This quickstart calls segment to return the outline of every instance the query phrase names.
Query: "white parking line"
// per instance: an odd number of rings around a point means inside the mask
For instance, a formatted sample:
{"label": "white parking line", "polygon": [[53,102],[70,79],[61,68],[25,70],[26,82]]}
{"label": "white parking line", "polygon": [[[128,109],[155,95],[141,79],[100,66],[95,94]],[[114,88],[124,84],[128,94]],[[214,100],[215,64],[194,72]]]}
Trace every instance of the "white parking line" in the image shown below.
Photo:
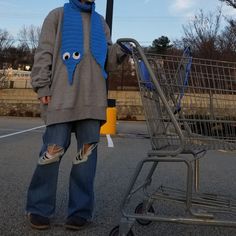
{"label": "white parking line", "polygon": [[[28,132],[35,130],[40,129],[45,127],[45,125],[41,125],[43,126],[40,126],[29,129],[16,132],[4,135],[1,135],[0,138],[1,139],[16,135]],[[114,147],[114,144],[110,135],[109,134],[107,135],[106,136],[108,143],[108,147]]]}
{"label": "white parking line", "polygon": [[114,144],[110,135],[108,133],[106,136],[108,143],[108,147],[114,147]]}
{"label": "white parking line", "polygon": [[29,129],[16,132],[4,135],[2,135],[1,134],[0,139],[16,135],[32,131],[38,129],[44,128],[46,126],[44,125],[42,126],[40,126]]}

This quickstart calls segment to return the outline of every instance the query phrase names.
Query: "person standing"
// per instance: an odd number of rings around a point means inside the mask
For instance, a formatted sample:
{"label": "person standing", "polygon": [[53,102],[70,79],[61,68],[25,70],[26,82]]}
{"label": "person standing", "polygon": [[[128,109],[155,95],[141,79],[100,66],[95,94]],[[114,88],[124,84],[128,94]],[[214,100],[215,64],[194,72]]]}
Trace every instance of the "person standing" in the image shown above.
{"label": "person standing", "polygon": [[41,115],[46,125],[46,129],[43,135],[43,144],[39,156],[38,162],[28,189],[27,197],[26,210],[32,228],[41,229],[48,229],[50,225],[50,217],[54,214],[55,208],[58,172],[61,159],[70,145],[71,135],[74,131],[77,142],[77,152],[73,160],[69,183],[69,196],[68,213],[65,227],[69,229],[80,229],[92,221],[94,208],[94,182],[97,159],[97,147],[99,140],[101,124],[106,120],[107,97],[106,82],[107,75],[106,64],[120,63],[126,55],[117,44],[111,44],[110,31],[103,17],[95,11],[95,0],[70,0],[64,6],[52,10],[45,19],[43,24],[38,47],[36,51],[31,76],[33,89],[38,95],[41,105]]}

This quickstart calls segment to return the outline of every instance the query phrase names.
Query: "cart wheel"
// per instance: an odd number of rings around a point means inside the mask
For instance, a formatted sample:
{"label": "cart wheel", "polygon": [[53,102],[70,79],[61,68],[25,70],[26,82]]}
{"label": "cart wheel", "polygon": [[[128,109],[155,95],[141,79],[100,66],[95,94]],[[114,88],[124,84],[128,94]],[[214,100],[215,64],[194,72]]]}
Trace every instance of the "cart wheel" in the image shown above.
{"label": "cart wheel", "polygon": [[[119,226],[117,226],[113,228],[110,233],[109,236],[119,236]],[[134,234],[131,229],[130,230],[127,235],[128,236],[134,236]]]}
{"label": "cart wheel", "polygon": [[[136,207],[135,212],[135,213],[140,214],[144,213],[143,212],[143,203],[141,203]],[[138,219],[136,219],[137,222],[142,225],[148,225],[153,221]],[[150,208],[149,207],[148,212],[153,213],[155,213],[154,209],[151,205]]]}

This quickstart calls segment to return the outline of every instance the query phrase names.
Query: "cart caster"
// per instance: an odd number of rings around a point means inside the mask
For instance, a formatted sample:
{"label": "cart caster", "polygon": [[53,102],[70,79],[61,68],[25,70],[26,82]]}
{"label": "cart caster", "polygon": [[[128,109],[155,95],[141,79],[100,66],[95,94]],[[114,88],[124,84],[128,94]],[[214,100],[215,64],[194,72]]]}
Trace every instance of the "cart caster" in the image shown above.
{"label": "cart caster", "polygon": [[[144,213],[143,212],[143,203],[141,203],[136,207],[135,212],[135,213],[140,214]],[[142,225],[148,225],[153,221],[138,219],[136,219],[137,222]],[[153,213],[155,213],[154,209],[151,205],[148,210],[148,212]]]}
{"label": "cart caster", "polygon": [[[117,226],[113,228],[110,233],[109,236],[119,236],[119,226]],[[134,234],[131,229],[130,230],[126,236],[134,236]]]}

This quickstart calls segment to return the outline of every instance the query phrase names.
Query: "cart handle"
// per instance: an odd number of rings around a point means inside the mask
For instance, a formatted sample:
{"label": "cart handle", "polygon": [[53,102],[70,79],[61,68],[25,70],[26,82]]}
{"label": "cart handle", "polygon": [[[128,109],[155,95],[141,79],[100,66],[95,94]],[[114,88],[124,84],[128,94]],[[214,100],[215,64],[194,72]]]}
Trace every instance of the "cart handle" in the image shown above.
{"label": "cart handle", "polygon": [[[163,103],[173,124],[180,139],[180,145],[176,150],[170,151],[167,153],[171,156],[175,156],[179,154],[183,151],[184,147],[184,136],[180,127],[176,119],[174,114],[169,106],[168,102],[164,94],[156,77],[146,57],[140,44],[135,39],[129,38],[121,38],[117,40],[117,42],[120,46],[123,43],[133,43],[141,57],[141,58],[145,65],[147,69],[159,95],[161,100]],[[154,150],[156,151],[151,151],[148,156],[156,156],[154,155],[162,156],[166,156],[166,151],[158,150]]]}
{"label": "cart handle", "polygon": [[118,40],[117,39],[117,44],[122,48],[124,52],[130,55],[132,55],[133,51],[132,49],[132,45],[130,43],[128,48],[127,41],[125,45],[125,43]]}

